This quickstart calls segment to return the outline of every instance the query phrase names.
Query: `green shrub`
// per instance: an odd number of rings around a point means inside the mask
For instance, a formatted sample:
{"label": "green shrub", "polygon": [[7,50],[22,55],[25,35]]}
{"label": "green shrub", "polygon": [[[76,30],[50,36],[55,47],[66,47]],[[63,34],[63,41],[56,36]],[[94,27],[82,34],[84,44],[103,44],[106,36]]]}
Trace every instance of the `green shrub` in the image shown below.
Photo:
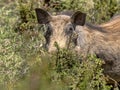
{"label": "green shrub", "polygon": [[[0,16],[1,20],[0,21],[0,85],[5,85],[5,86],[7,89],[8,90],[13,87],[15,86],[17,81],[25,76],[29,71],[29,69],[31,65],[31,59],[34,59],[36,63],[36,55],[37,57],[39,53],[43,52],[43,49],[41,48],[44,41],[42,38],[44,37],[39,32],[37,26],[36,28],[37,30],[32,33],[32,32],[30,32],[28,31],[21,35],[22,34],[16,33],[14,31],[14,27],[17,22],[15,21],[17,21],[19,17],[19,13],[16,8],[17,6],[17,4],[15,3],[10,3],[9,5],[1,8],[0,11]],[[33,33],[37,33],[34,35]],[[38,58],[37,60],[39,60]]]}
{"label": "green shrub", "polygon": [[101,0],[50,0],[50,6],[48,7],[49,9],[47,10],[52,11],[59,11],[70,10],[74,11],[79,10],[86,13],[87,15],[87,17],[88,21],[96,24],[99,24],[109,20],[112,17],[117,13],[120,13],[120,0],[105,0],[107,1]]}
{"label": "green shrub", "polygon": [[[103,72],[103,69],[101,68],[102,62],[99,58],[98,60],[95,56],[88,56],[88,58],[84,59],[86,61],[82,61],[83,59],[82,57],[69,50],[59,48],[57,52],[57,53],[49,55],[51,54],[49,54],[37,55],[36,58],[32,59],[32,63],[30,67],[29,72],[23,79],[19,80],[18,81],[12,90],[50,90],[89,90],[87,89],[94,90],[110,90],[111,87],[106,85],[105,77],[104,76],[102,72]],[[34,61],[35,59],[36,61],[36,62]]]}
{"label": "green shrub", "polygon": [[67,87],[68,85],[68,89],[73,90],[89,90],[87,89],[92,90],[110,90],[110,86],[107,86],[106,83],[105,76],[103,74],[103,69],[101,67],[103,62],[99,59],[96,58],[96,56],[91,56],[91,55],[89,56],[85,59],[79,55],[78,55],[72,51],[71,50],[61,49],[58,47],[57,52],[55,56],[56,56],[56,69],[55,67],[57,74],[58,74],[56,78],[58,79],[56,80],[61,80]]}

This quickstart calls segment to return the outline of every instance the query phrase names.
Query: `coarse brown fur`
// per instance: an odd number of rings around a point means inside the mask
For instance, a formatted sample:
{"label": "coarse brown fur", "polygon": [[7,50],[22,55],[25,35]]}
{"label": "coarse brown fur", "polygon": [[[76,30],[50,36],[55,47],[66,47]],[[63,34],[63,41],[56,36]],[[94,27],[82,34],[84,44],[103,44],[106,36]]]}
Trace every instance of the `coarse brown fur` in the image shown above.
{"label": "coarse brown fur", "polygon": [[[115,80],[119,82],[120,80],[120,16],[116,16],[118,17],[114,18],[108,22],[104,24],[98,25],[100,26],[95,26],[90,24],[86,24],[86,25],[81,27],[81,26],[76,27],[76,30],[80,31],[81,32],[82,32],[83,37],[79,36],[78,38],[78,42],[79,42],[77,46],[76,45],[76,50],[78,50],[78,52],[83,54],[85,55],[92,54],[96,54],[97,57],[102,59],[104,60],[106,64],[104,66],[104,70],[105,74],[110,76],[111,77]],[[84,45],[83,43],[84,41]],[[81,39],[83,40],[80,40]]]}
{"label": "coarse brown fur", "polygon": [[93,29],[94,30],[99,30],[101,32],[116,33],[120,33],[120,15],[114,17],[109,21],[100,25],[93,25],[89,23],[86,23],[86,26]]}
{"label": "coarse brown fur", "polygon": [[108,31],[106,32],[112,32],[112,33],[116,32],[120,32],[120,15],[113,17],[109,22],[99,25],[104,29]]}

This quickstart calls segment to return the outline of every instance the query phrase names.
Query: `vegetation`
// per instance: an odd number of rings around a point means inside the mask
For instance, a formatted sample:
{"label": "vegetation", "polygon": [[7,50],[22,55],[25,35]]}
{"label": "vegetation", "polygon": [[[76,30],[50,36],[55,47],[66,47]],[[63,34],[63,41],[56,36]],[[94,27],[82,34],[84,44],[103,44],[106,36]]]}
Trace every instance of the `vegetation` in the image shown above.
{"label": "vegetation", "polygon": [[50,0],[50,5],[47,7],[43,7],[44,4],[42,0],[3,0],[1,1],[0,2],[0,89],[3,90],[89,90],[110,90],[111,86],[106,85],[106,80],[103,74],[103,70],[101,66],[103,62],[100,60],[95,57],[97,56],[89,56],[85,59],[84,60],[82,56],[79,56],[70,50],[62,49],[56,44],[57,52],[56,54],[48,54],[44,48],[42,46],[44,45],[45,41],[43,34],[44,34],[44,26],[42,25],[38,25],[37,22],[35,13],[34,9],[37,7],[42,7],[51,12],[53,12],[53,14],[58,11],[70,10],[74,11],[75,10],[80,10],[87,13],[87,17],[88,21],[96,24],[104,22],[108,20],[115,14],[119,13],[120,11],[120,0]]}

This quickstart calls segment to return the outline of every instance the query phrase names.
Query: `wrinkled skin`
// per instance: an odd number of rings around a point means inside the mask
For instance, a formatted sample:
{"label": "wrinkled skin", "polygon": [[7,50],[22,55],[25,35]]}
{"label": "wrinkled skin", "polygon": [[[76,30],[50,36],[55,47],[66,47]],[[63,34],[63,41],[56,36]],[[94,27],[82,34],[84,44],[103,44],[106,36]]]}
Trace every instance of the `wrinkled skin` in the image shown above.
{"label": "wrinkled skin", "polygon": [[[46,48],[47,48],[49,52],[51,52],[55,51],[54,43],[57,42],[60,47],[63,48],[67,48],[70,42],[73,43],[74,43],[75,48],[74,46],[73,50],[76,50],[80,55],[84,55],[85,56],[89,54],[96,54],[97,57],[105,61],[104,69],[104,73],[107,75],[108,75],[115,80],[119,82],[120,80],[120,16],[117,16],[108,22],[100,25],[93,25],[85,23],[86,15],[86,14],[79,11],[75,12],[72,16],[62,15],[51,16],[49,13],[41,9],[36,8],[36,13],[39,25],[40,24],[44,24],[47,26],[47,30],[45,35],[46,43]],[[75,37],[72,36],[76,35],[75,36]]]}

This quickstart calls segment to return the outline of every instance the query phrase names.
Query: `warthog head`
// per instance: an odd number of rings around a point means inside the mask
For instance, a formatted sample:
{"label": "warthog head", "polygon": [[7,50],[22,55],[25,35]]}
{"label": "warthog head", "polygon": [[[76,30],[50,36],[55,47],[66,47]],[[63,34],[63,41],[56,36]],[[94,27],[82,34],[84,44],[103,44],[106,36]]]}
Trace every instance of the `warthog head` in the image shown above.
{"label": "warthog head", "polygon": [[[72,16],[64,15],[60,15],[52,16],[47,12],[41,9],[38,9],[37,7],[36,12],[36,13],[39,25],[40,24],[45,24],[47,28],[47,30],[45,34],[46,44],[46,48],[47,48],[49,52],[54,51],[55,51],[56,47],[55,49],[54,43],[57,42],[59,46],[59,47],[63,48],[68,47],[70,42],[71,38],[75,31],[75,26],[77,25],[81,25],[82,27],[85,23],[85,20],[86,14],[83,13],[79,11],[75,12]],[[73,41],[74,43],[75,44],[76,44],[75,37]]]}

